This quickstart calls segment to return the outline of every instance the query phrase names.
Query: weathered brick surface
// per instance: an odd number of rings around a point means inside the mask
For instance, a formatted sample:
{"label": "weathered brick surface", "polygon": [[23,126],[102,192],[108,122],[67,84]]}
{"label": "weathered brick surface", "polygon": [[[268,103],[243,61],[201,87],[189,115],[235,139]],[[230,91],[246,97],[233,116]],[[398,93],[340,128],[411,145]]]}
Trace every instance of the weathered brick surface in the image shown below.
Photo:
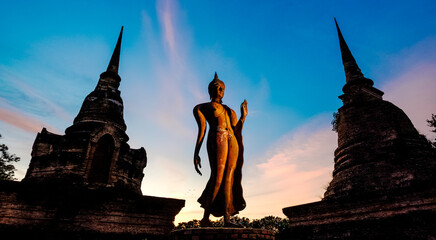
{"label": "weathered brick surface", "polygon": [[436,154],[424,136],[419,134],[403,111],[392,104],[377,98],[376,100],[366,101],[346,105],[339,109],[338,138],[338,147],[335,153],[335,168],[333,173],[334,177],[325,194],[326,199],[332,198],[347,197],[364,194],[381,192],[383,194],[397,188],[412,187],[419,187],[433,184],[436,180]]}
{"label": "weathered brick surface", "polygon": [[210,239],[217,240],[221,239],[223,240],[230,239],[235,240],[242,239],[256,239],[260,240],[267,239],[275,240],[275,232],[270,230],[257,229],[245,228],[200,228],[196,229],[192,229],[176,230],[171,233],[172,240],[194,240],[196,239],[201,240]]}
{"label": "weathered brick surface", "polygon": [[144,196],[128,193],[121,193],[112,189],[88,189],[58,185],[48,185],[42,186],[10,181],[0,181],[0,232],[6,232],[21,236],[31,236],[35,239],[44,239],[48,233],[54,233],[53,238],[63,239],[69,236],[85,236],[92,235],[96,237],[125,237],[129,236],[133,239],[138,238],[161,238],[167,236],[173,228],[174,217],[184,205],[184,201],[173,199]]}

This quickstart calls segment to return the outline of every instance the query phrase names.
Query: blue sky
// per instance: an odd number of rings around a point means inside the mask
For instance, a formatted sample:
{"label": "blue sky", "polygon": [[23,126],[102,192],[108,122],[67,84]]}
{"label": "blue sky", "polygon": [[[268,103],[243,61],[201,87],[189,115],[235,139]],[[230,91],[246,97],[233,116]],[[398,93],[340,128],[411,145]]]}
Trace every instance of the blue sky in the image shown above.
{"label": "blue sky", "polygon": [[187,199],[186,206],[177,217],[177,222],[201,217],[202,210],[196,200],[206,184],[208,172],[207,156],[204,146],[201,152],[204,176],[200,177],[194,170],[192,160],[197,127],[191,111],[196,104],[208,101],[207,86],[216,71],[226,85],[224,102],[239,113],[239,104],[247,98],[249,112],[244,129],[246,149],[243,184],[248,206],[240,215],[252,218],[274,215],[283,216],[280,209],[293,205],[319,200],[331,178],[336,137],[330,126],[332,115],[342,104],[338,97],[345,80],[333,17],[337,18],[345,38],[364,75],[374,80],[375,86],[385,92],[385,99],[394,103],[407,113],[419,131],[430,138],[434,138],[425,122],[436,110],[436,15],[436,3],[431,1],[176,1],[37,1],[10,1],[2,3],[0,18],[2,33],[0,43],[0,132],[11,151],[22,158],[16,175],[20,180],[24,175],[30,160],[31,147],[37,133],[43,127],[61,134],[72,123],[86,95],[94,89],[100,74],[106,69],[121,27],[124,26],[119,73],[122,79],[120,88],[125,108],[124,115],[132,148],[146,147],[148,161],[142,188],[144,194],[149,195]]}

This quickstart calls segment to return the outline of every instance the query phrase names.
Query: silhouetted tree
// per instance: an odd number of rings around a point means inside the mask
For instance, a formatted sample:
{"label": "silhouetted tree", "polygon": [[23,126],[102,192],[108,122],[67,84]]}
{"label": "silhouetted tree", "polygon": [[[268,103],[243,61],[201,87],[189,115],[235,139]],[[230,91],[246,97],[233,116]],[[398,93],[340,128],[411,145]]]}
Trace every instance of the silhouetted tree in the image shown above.
{"label": "silhouetted tree", "polygon": [[235,223],[245,228],[247,228],[251,227],[251,223],[249,218],[244,217],[240,218],[239,216],[233,216],[235,217],[231,217],[231,222],[234,223]]}
{"label": "silhouetted tree", "polygon": [[[244,228],[257,228],[271,230],[275,231],[277,239],[280,239],[280,235],[288,228],[289,222],[286,218],[283,219],[279,217],[271,216],[267,216],[261,219],[256,219],[252,221],[245,217],[241,217],[235,216],[231,218],[231,222],[239,225]],[[188,222],[183,222],[178,224],[174,229],[200,228],[200,221],[195,219]],[[224,227],[224,222],[222,217],[220,220],[215,221],[211,221],[213,227]]]}
{"label": "silhouetted tree", "polygon": [[[0,180],[15,180],[14,175],[14,171],[17,169],[11,164],[9,163],[13,162],[17,162],[21,159],[14,154],[11,155],[8,151],[8,147],[4,144],[0,144]],[[0,137],[1,139],[1,135],[0,133]]]}
{"label": "silhouetted tree", "polygon": [[283,219],[279,217],[271,216],[267,216],[263,218],[258,220],[258,219],[252,221],[251,226],[253,228],[259,228],[263,229],[272,230],[278,233],[286,229],[289,223],[287,219]]}
{"label": "silhouetted tree", "polygon": [[[436,133],[436,115],[434,114],[433,113],[431,119],[427,120],[428,124],[428,126],[435,128],[431,131]],[[433,144],[436,148],[436,137],[433,142]]]}
{"label": "silhouetted tree", "polygon": [[200,226],[200,221],[196,219],[195,219],[193,220],[192,220],[188,222],[182,222],[178,224],[175,228],[176,229],[182,229],[195,228],[199,228]]}
{"label": "silhouetted tree", "polygon": [[338,126],[340,118],[339,119],[340,115],[339,117],[339,112],[334,112],[333,115],[333,119],[331,123],[332,125],[332,130],[336,132],[338,131]]}

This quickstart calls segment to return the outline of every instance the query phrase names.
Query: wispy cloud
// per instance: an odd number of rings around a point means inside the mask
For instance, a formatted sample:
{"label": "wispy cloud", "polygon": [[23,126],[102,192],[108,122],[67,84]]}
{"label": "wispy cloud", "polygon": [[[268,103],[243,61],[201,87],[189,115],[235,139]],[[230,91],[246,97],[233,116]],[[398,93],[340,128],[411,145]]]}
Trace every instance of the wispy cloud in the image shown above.
{"label": "wispy cloud", "polygon": [[[158,1],[156,6],[158,15],[157,23],[143,10],[142,15],[143,42],[146,47],[144,54],[148,60],[142,64],[147,64],[146,74],[136,74],[142,78],[146,77],[143,82],[132,85],[128,88],[130,95],[125,97],[125,106],[129,108],[129,102],[142,102],[141,108],[128,109],[129,114],[134,114],[133,124],[129,125],[129,128],[138,128],[144,131],[150,141],[146,147],[148,151],[149,163],[144,172],[145,176],[142,188],[144,194],[149,194],[157,196],[185,199],[187,204],[175,221],[188,221],[192,219],[201,217],[202,210],[196,202],[203,188],[203,183],[207,181],[207,177],[199,182],[193,169],[192,156],[195,139],[196,124],[192,114],[193,107],[201,101],[208,99],[203,92],[207,93],[207,89],[200,91],[195,64],[191,60],[190,56],[196,54],[191,51],[187,27],[183,24],[184,20],[178,15],[179,7],[176,1]],[[130,134],[133,139],[143,137],[135,133]],[[157,180],[162,184],[156,184]],[[143,128],[143,124],[148,126]]]}
{"label": "wispy cloud", "polygon": [[3,99],[3,101],[15,106],[23,110],[21,111],[28,111],[33,113],[42,115],[47,114],[53,114],[54,117],[62,119],[66,121],[71,121],[72,117],[69,113],[59,106],[56,103],[45,96],[38,90],[25,83],[24,77],[18,74],[4,66],[0,66],[0,80],[5,89],[2,93],[2,95],[7,94],[7,96],[0,96],[0,97],[5,97],[9,100]]}
{"label": "wispy cloud", "polygon": [[[258,218],[267,215],[282,215],[282,208],[288,206],[319,200],[325,191],[322,187],[326,186],[331,179],[331,174],[333,170],[333,152],[337,145],[336,140],[336,135],[331,129],[328,123],[327,116],[319,116],[292,133],[289,133],[276,142],[265,157],[265,161],[256,165],[256,169],[251,170],[247,177],[245,184],[247,201],[249,201],[247,211],[251,217]],[[257,186],[264,186],[262,189]],[[268,202],[267,206],[264,202]]]}
{"label": "wispy cloud", "polygon": [[[171,7],[171,2],[168,0],[163,0],[165,1],[160,1],[161,4],[158,10],[159,10],[160,20],[163,27],[162,27],[164,31],[164,35],[163,37],[168,45],[172,54],[176,54],[177,53],[175,47],[176,42],[175,41],[175,33],[174,24],[175,12]],[[172,2],[173,4],[177,4],[176,2]]]}
{"label": "wispy cloud", "polygon": [[2,121],[21,130],[26,131],[32,133],[36,133],[40,131],[44,127],[48,128],[52,131],[58,132],[57,130],[50,126],[44,123],[37,119],[24,114],[5,103],[4,99],[0,98],[0,121]]}
{"label": "wispy cloud", "polygon": [[387,83],[383,88],[385,92],[385,99],[395,104],[403,110],[409,117],[417,129],[423,134],[431,138],[436,138],[435,134],[430,131],[431,129],[427,124],[426,120],[430,118],[432,113],[436,115],[436,96],[435,92],[436,86],[436,62],[431,63],[425,63],[419,64],[406,71],[399,76]]}
{"label": "wispy cloud", "polygon": [[[143,86],[143,92],[135,97],[141,99],[145,106],[141,109],[135,109],[135,114],[147,119],[155,125],[164,130],[170,131],[180,137],[191,138],[195,129],[191,129],[191,123],[193,119],[191,112],[197,101],[204,100],[205,94],[200,91],[197,82],[197,73],[194,65],[191,61],[190,55],[194,55],[195,53],[190,52],[189,32],[178,14],[179,8],[176,1],[158,1],[156,6],[158,15],[158,30],[154,29],[155,24],[146,12],[142,11],[142,23],[143,25],[145,45],[151,44],[153,49],[148,48],[146,54],[149,60],[145,64],[153,66],[148,70],[146,82]],[[138,85],[135,85],[136,90],[133,92],[139,91]],[[160,36],[155,33],[161,33]],[[144,91],[148,93],[144,95]]]}
{"label": "wispy cloud", "polygon": [[436,114],[436,96],[435,92],[436,86],[436,37],[426,39],[403,51],[396,55],[391,57],[390,62],[390,67],[397,70],[386,82],[381,88],[385,92],[384,99],[393,103],[403,110],[408,116],[417,129],[423,134],[432,139],[436,138],[436,134],[431,132],[427,124],[426,120],[430,118],[432,113]]}

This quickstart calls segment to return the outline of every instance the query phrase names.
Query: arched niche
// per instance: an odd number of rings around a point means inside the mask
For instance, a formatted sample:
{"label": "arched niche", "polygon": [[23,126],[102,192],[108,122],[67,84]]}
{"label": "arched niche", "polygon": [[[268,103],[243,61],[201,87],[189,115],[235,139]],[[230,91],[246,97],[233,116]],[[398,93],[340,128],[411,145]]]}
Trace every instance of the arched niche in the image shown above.
{"label": "arched niche", "polygon": [[89,183],[100,183],[104,184],[108,183],[109,177],[109,173],[111,165],[113,158],[115,146],[114,140],[111,135],[107,134],[100,138],[95,146],[95,149],[91,158],[91,166],[89,171],[88,178]]}

